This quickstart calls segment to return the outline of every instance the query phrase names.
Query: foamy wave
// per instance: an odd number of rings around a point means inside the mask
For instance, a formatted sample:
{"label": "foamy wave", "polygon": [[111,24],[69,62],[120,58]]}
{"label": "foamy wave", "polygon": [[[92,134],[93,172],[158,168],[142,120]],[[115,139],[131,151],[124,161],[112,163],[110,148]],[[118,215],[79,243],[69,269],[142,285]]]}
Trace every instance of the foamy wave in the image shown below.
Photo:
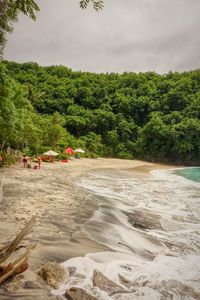
{"label": "foamy wave", "polygon": [[[69,287],[81,287],[99,299],[121,299],[125,300],[142,299],[200,299],[200,292],[198,284],[200,277],[200,232],[200,185],[176,175],[173,170],[157,170],[142,179],[135,177],[131,172],[129,176],[123,174],[110,172],[102,172],[94,173],[81,181],[80,185],[96,195],[96,200],[99,204],[99,208],[87,222],[82,225],[82,231],[90,238],[109,247],[111,251],[100,253],[88,254],[84,257],[73,258],[62,264],[67,268],[75,268],[75,274],[54,293],[61,294]],[[119,274],[129,281],[128,293],[110,296],[93,285],[92,280],[94,269],[99,270],[108,278],[120,285]]]}
{"label": "foamy wave", "polygon": [[[64,263],[63,266],[68,270],[73,267],[75,271],[73,275],[66,283],[61,286],[59,290],[55,290],[53,293],[57,295],[62,295],[66,290],[72,286],[82,288],[99,299],[105,300],[108,299],[125,299],[129,300],[138,299],[149,299],[153,300],[160,299],[199,299],[200,293],[199,287],[200,271],[199,256],[189,255],[178,257],[174,257],[159,255],[151,262],[144,262],[133,256],[115,252],[102,252],[104,253],[89,254],[84,257],[73,258]],[[94,270],[99,270],[109,279],[113,281],[123,288],[126,288],[129,293],[120,295],[110,296],[103,291],[93,286],[92,278]],[[119,281],[119,275],[123,276],[131,284],[128,288]]]}

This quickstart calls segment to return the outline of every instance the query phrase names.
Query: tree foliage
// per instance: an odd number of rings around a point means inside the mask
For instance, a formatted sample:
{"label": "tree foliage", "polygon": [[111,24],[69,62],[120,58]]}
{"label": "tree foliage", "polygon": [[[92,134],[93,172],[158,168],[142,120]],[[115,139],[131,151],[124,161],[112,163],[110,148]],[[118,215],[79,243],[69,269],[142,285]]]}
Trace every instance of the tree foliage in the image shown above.
{"label": "tree foliage", "polygon": [[6,34],[12,32],[13,30],[13,23],[17,21],[18,19],[19,13],[22,13],[28,16],[32,19],[35,20],[37,11],[39,11],[39,8],[37,4],[34,0],[1,0],[0,3],[0,51],[0,55],[4,54],[3,53],[3,49],[6,41]]}
{"label": "tree foliage", "polygon": [[165,75],[161,75],[151,72],[144,73],[102,74],[75,72],[64,66],[41,67],[35,63],[27,63],[21,64],[3,61],[0,66],[0,143],[12,147],[20,149],[28,148],[32,151],[42,151],[50,147],[60,152],[68,145],[85,148],[91,153],[106,156],[130,158],[135,157],[155,161],[191,163],[200,163],[200,70],[182,73],[169,73]]}
{"label": "tree foliage", "polygon": [[[38,5],[36,1],[34,0],[1,0],[0,3],[0,58],[2,58],[3,52],[4,47],[6,42],[6,36],[7,34],[12,32],[13,30],[13,23],[17,21],[18,19],[19,14],[22,13],[27,16],[31,18],[32,20],[36,20],[36,15],[39,10],[40,10]],[[103,1],[101,0],[82,0],[78,2],[80,3],[79,4],[82,9],[88,8],[87,7],[90,3],[94,6],[92,7],[97,11],[101,10],[103,7]]]}
{"label": "tree foliage", "polygon": [[104,2],[101,0],[81,0],[80,3],[80,7],[83,9],[87,8],[88,4],[91,3],[92,3],[92,4],[94,8],[94,9],[98,11],[102,9],[104,5]]}

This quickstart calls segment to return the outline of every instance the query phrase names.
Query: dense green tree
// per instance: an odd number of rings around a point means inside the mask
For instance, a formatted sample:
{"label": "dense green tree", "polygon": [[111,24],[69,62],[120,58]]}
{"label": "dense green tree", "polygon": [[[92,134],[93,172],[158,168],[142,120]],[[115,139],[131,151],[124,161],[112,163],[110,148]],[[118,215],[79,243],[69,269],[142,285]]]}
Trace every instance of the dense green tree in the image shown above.
{"label": "dense green tree", "polygon": [[9,77],[6,73],[5,67],[0,63],[0,130],[0,143],[3,149],[6,144],[12,144],[18,131],[20,131],[21,123],[22,123],[21,119],[22,111],[30,107],[28,102],[25,96],[24,89],[17,83]]}
{"label": "dense green tree", "polygon": [[162,118],[162,114],[158,113],[153,113],[149,122],[141,129],[139,138],[137,142],[136,147],[138,154],[143,153],[143,156],[148,159],[153,160],[163,160],[168,156],[168,152],[171,148],[172,138],[171,140],[170,133],[170,128],[164,123]]}
{"label": "dense green tree", "polygon": [[107,156],[128,158],[133,157],[143,158],[153,161],[163,161],[195,163],[200,163],[200,146],[199,133],[200,111],[200,70],[181,73],[170,73],[163,76],[152,72],[135,74],[136,73],[113,74],[97,74],[85,72],[74,72],[70,69],[62,66],[41,67],[34,63],[19,64],[5,61],[0,64],[0,143],[20,149],[27,148],[34,152],[40,152],[51,147],[62,152],[65,147],[70,146],[87,148],[90,153]]}
{"label": "dense green tree", "polygon": [[179,123],[174,125],[173,127],[175,135],[173,148],[172,149],[172,153],[174,153],[175,159],[176,160],[182,159],[181,160],[186,162],[192,160],[199,160],[200,148],[200,120],[189,118],[185,118]]}
{"label": "dense green tree", "polygon": [[52,149],[55,149],[56,146],[59,142],[64,136],[65,135],[65,131],[63,127],[65,121],[63,117],[57,112],[56,112],[52,115],[51,120],[51,124],[47,129],[47,144],[49,144]]}
{"label": "dense green tree", "polygon": [[103,146],[101,142],[101,136],[94,133],[95,132],[90,132],[85,136],[80,139],[84,142],[84,143],[86,151],[90,153],[90,154],[94,154],[101,155],[103,150]]}

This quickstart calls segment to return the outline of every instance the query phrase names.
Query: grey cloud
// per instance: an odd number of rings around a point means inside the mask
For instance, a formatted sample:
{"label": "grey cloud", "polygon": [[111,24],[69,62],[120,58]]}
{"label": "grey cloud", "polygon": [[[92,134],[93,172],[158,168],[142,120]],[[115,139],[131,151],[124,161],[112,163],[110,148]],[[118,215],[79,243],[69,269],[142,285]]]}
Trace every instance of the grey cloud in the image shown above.
{"label": "grey cloud", "polygon": [[47,0],[39,0],[41,9],[36,23],[23,16],[15,26],[15,32],[9,36],[4,58],[21,62],[26,61],[35,61],[42,65],[63,64],[75,70],[79,70],[99,72],[106,72],[143,71],[154,70],[161,73],[165,73],[171,70],[181,71],[195,69],[200,67],[199,55],[200,37],[199,33],[200,21],[199,15],[200,7],[200,0],[105,0],[105,9],[99,14],[90,8],[85,11],[79,10],[78,0]]}

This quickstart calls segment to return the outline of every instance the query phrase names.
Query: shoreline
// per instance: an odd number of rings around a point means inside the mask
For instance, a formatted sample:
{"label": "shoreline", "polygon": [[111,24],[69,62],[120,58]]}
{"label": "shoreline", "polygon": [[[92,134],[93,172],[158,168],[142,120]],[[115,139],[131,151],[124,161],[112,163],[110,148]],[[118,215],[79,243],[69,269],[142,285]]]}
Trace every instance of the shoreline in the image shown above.
{"label": "shoreline", "polygon": [[[54,261],[60,263],[73,257],[80,256],[90,253],[105,251],[109,249],[105,246],[90,239],[83,234],[80,227],[93,213],[98,206],[95,202],[92,195],[76,184],[82,176],[86,176],[92,171],[107,169],[130,172],[136,176],[146,176],[151,170],[158,169],[172,169],[172,166],[144,162],[136,160],[108,159],[103,158],[95,159],[83,159],[77,160],[73,159],[68,163],[54,162],[56,163],[42,163],[42,170],[24,169],[21,164],[7,167],[0,170],[0,180],[2,184],[3,197],[0,203],[0,231],[1,241],[4,242],[13,237],[32,215],[36,215],[37,219],[37,223],[32,232],[28,238],[29,241],[37,244],[36,249],[33,250],[30,256],[30,266],[29,271],[24,273],[25,278],[28,280],[33,277],[37,280],[33,274],[44,262]],[[26,294],[28,299],[34,298],[35,290],[31,289],[27,291],[23,289],[21,296]],[[41,286],[37,292],[43,295],[45,286]],[[48,299],[49,292],[45,291],[44,299]],[[10,299],[5,295],[4,299]],[[18,297],[18,293],[16,293],[16,298]]]}

